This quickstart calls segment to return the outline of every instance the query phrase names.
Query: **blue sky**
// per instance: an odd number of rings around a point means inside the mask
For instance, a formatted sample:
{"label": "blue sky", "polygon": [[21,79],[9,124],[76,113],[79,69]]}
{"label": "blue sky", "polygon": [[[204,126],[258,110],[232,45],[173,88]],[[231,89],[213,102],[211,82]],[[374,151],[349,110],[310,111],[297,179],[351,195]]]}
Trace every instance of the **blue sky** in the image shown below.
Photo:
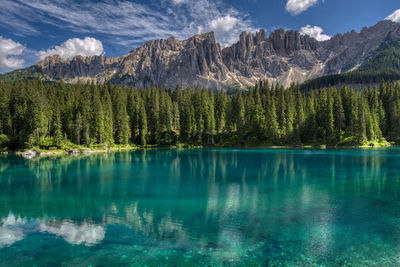
{"label": "blue sky", "polygon": [[400,22],[400,2],[396,0],[243,0],[222,0],[215,1],[207,0],[106,0],[102,1],[94,0],[0,0],[0,71],[6,71],[31,65],[48,55],[59,54],[64,58],[71,58],[79,54],[85,56],[100,54],[108,56],[119,56],[125,54],[145,41],[173,36],[183,39],[197,33],[214,31],[217,41],[226,46],[236,42],[242,31],[253,32],[261,28],[269,32],[277,28],[294,29],[310,35],[320,40],[325,40],[338,33],[343,33],[354,29],[359,32],[364,26],[371,26],[386,18]]}

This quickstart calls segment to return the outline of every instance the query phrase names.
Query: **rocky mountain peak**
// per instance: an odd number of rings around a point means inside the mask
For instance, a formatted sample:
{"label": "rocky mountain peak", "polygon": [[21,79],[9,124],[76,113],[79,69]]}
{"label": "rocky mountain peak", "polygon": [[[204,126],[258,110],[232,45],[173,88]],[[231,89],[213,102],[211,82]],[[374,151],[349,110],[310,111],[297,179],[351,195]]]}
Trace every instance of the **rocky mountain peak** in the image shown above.
{"label": "rocky mountain peak", "polygon": [[371,27],[364,28],[358,33],[354,30],[351,31],[344,34],[337,34],[329,40],[321,43],[325,51],[330,53],[326,54],[326,62],[324,70],[324,74],[341,73],[357,68],[359,66],[374,53],[379,46],[390,38],[397,41],[400,36],[400,24],[390,21],[382,21]]}
{"label": "rocky mountain peak", "polygon": [[265,31],[264,29],[260,29],[260,30],[256,32],[255,36],[255,40],[258,44],[259,43],[263,41],[266,41],[267,40],[267,36]]}
{"label": "rocky mountain peak", "polygon": [[37,65],[45,67],[46,66],[50,66],[55,64],[64,62],[64,60],[57,54],[55,55],[47,56],[47,57],[37,63]]}
{"label": "rocky mountain peak", "polygon": [[197,34],[187,39],[188,42],[195,41],[202,41],[207,40],[212,43],[216,43],[215,35],[213,31],[206,33]]}
{"label": "rocky mountain peak", "polygon": [[273,83],[280,83],[287,86],[292,82],[299,82],[326,74],[341,73],[358,67],[367,59],[373,55],[375,51],[382,43],[400,39],[400,24],[389,21],[382,21],[371,27],[365,27],[358,34],[355,30],[344,34],[337,34],[329,40],[320,42],[309,36],[300,34],[298,31],[278,29],[268,35],[262,29],[255,33],[242,32],[237,42],[230,46],[223,49],[216,40],[213,32],[195,35],[185,40],[179,40],[173,37],[145,42],[142,46],[135,48],[126,55],[116,58],[100,56],[84,57],[78,56],[70,60],[64,60],[58,55],[47,57],[32,67],[34,71],[39,72],[52,79],[62,79],[69,82],[74,82],[80,80],[90,80],[100,83],[108,82],[140,87],[161,86],[167,87],[204,86],[218,89],[235,86],[244,87],[250,85],[254,85],[257,81],[266,79]]}

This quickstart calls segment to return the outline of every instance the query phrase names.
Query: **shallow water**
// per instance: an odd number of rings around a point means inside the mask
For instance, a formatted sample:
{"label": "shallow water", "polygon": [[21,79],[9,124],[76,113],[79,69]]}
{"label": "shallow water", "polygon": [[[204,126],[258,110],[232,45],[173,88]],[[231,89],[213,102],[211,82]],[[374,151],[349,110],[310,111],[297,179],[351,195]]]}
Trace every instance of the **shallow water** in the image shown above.
{"label": "shallow water", "polygon": [[28,160],[15,156],[0,156],[0,266],[51,266],[56,265],[101,266],[308,266],[400,266],[400,149],[338,150],[264,149],[195,149],[191,150],[151,150],[75,157],[71,156]]}

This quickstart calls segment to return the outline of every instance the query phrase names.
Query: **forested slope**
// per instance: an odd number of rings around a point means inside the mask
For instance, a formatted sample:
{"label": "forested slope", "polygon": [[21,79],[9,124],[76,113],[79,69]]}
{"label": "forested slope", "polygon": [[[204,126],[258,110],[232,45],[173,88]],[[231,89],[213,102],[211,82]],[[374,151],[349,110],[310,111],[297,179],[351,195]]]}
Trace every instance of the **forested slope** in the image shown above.
{"label": "forested slope", "polygon": [[0,79],[0,145],[4,149],[14,149],[36,147],[44,148],[55,147],[62,148],[80,145],[91,147],[96,146],[111,146],[115,144],[158,145],[173,145],[178,143],[200,145],[285,145],[318,144],[335,145],[339,144],[358,145],[373,141],[398,141],[400,136],[400,85],[395,83],[384,83],[378,88],[359,91],[344,87],[340,89],[329,88],[302,93],[297,85],[287,89],[262,83],[253,89],[229,95],[224,92],[197,88],[169,90],[154,88],[144,90],[115,85],[71,84],[60,83],[44,84],[37,80],[11,82]]}
{"label": "forested slope", "polygon": [[301,85],[301,89],[304,91],[331,86],[346,84],[362,84],[366,86],[373,84],[378,84],[383,81],[396,81],[400,80],[400,41],[396,40],[397,41],[389,41],[384,43],[375,51],[371,57],[367,60],[356,70],[344,73],[324,76],[308,81]]}

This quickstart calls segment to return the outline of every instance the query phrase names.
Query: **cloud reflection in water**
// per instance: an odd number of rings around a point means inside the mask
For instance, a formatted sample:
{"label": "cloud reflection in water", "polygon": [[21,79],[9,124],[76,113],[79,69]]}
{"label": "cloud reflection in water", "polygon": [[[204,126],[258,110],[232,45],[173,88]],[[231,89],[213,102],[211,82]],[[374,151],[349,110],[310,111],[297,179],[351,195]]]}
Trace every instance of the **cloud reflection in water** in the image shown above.
{"label": "cloud reflection in water", "polygon": [[27,235],[37,233],[46,233],[61,237],[68,243],[78,245],[82,244],[89,246],[100,243],[105,238],[105,230],[103,226],[85,222],[78,224],[68,220],[51,220],[51,221],[39,219],[29,219],[21,217],[17,217],[11,212],[7,217],[1,219],[0,230],[0,248],[14,244],[15,242],[23,240]]}

